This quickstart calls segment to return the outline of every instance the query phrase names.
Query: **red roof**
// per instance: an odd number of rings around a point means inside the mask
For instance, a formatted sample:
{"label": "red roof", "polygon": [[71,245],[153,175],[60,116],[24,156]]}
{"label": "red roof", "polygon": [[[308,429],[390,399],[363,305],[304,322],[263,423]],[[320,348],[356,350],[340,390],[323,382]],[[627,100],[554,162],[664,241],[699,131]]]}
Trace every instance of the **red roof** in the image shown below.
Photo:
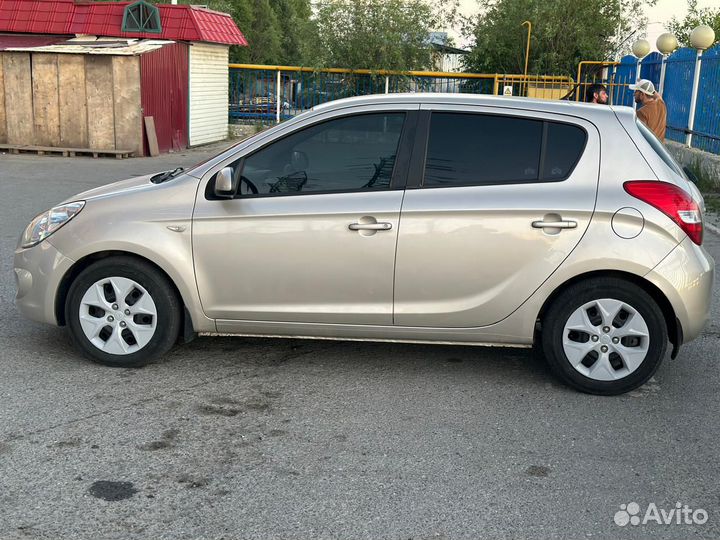
{"label": "red roof", "polygon": [[67,36],[34,35],[4,34],[0,34],[0,51],[12,48],[41,47],[55,44],[66,40]]}
{"label": "red roof", "polygon": [[133,2],[117,2],[87,3],[70,0],[0,0],[0,32],[11,32],[41,34],[86,34],[100,36],[173,40],[178,41],[195,41],[247,46],[248,43],[230,15],[195,6],[183,5],[158,4],[162,30],[161,34],[125,32],[121,31],[124,9]]}

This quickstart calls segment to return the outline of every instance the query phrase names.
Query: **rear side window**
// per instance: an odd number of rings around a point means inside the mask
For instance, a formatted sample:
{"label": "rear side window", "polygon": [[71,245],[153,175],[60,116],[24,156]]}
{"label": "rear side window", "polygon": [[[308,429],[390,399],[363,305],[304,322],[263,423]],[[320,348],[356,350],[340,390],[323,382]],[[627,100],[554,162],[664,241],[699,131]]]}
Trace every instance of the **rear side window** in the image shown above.
{"label": "rear side window", "polygon": [[543,125],[541,121],[490,115],[443,113],[433,113],[427,152],[424,186],[436,186],[443,187],[511,182],[531,182],[538,180]]}
{"label": "rear side window", "polygon": [[564,180],[568,177],[579,160],[585,146],[587,135],[583,129],[572,125],[524,118],[493,115],[457,113],[432,113],[423,187],[443,187]]}

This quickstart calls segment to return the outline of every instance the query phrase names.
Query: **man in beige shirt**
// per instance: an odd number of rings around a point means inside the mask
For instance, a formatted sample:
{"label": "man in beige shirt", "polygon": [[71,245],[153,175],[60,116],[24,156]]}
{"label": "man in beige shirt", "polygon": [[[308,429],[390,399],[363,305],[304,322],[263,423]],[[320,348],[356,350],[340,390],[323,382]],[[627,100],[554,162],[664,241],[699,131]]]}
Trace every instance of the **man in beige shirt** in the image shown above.
{"label": "man in beige shirt", "polygon": [[667,118],[667,110],[664,102],[660,96],[655,90],[654,84],[650,81],[645,79],[639,79],[636,84],[629,85],[629,89],[634,91],[634,99],[638,106],[637,116],[658,138],[659,140],[664,142],[666,130]]}

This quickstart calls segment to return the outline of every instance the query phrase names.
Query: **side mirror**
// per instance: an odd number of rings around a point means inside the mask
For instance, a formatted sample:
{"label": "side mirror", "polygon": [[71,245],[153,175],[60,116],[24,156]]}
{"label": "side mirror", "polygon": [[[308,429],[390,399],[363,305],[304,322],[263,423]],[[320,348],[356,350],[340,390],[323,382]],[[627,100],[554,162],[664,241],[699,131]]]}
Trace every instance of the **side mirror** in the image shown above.
{"label": "side mirror", "polygon": [[216,196],[222,198],[233,198],[237,192],[238,186],[234,179],[234,170],[230,167],[224,167],[216,176],[214,190]]}

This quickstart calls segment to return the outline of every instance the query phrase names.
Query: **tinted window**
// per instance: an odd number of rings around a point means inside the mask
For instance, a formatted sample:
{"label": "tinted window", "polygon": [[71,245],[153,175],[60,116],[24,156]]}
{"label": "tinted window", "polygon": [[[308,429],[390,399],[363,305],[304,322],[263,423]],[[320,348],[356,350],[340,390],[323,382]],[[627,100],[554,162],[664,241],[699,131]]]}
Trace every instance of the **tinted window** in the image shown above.
{"label": "tinted window", "polygon": [[529,119],[477,114],[434,113],[432,117],[426,164],[424,186],[452,186],[564,180],[568,177],[579,160],[585,147],[587,136],[583,129],[573,125]]}
{"label": "tinted window", "polygon": [[530,182],[538,180],[539,174],[543,121],[490,115],[445,113],[432,113],[427,153],[424,186],[450,186],[488,184],[508,182]]}
{"label": "tinted window", "polygon": [[[360,115],[327,121],[292,134],[258,151],[245,159],[242,175],[256,187],[260,195],[283,195],[313,192],[386,189],[390,184],[404,119],[404,113]],[[247,193],[247,187],[241,184],[241,193]]]}
{"label": "tinted window", "polygon": [[541,180],[560,180],[568,177],[579,160],[586,142],[586,132],[582,129],[573,125],[548,122],[544,150]]}

